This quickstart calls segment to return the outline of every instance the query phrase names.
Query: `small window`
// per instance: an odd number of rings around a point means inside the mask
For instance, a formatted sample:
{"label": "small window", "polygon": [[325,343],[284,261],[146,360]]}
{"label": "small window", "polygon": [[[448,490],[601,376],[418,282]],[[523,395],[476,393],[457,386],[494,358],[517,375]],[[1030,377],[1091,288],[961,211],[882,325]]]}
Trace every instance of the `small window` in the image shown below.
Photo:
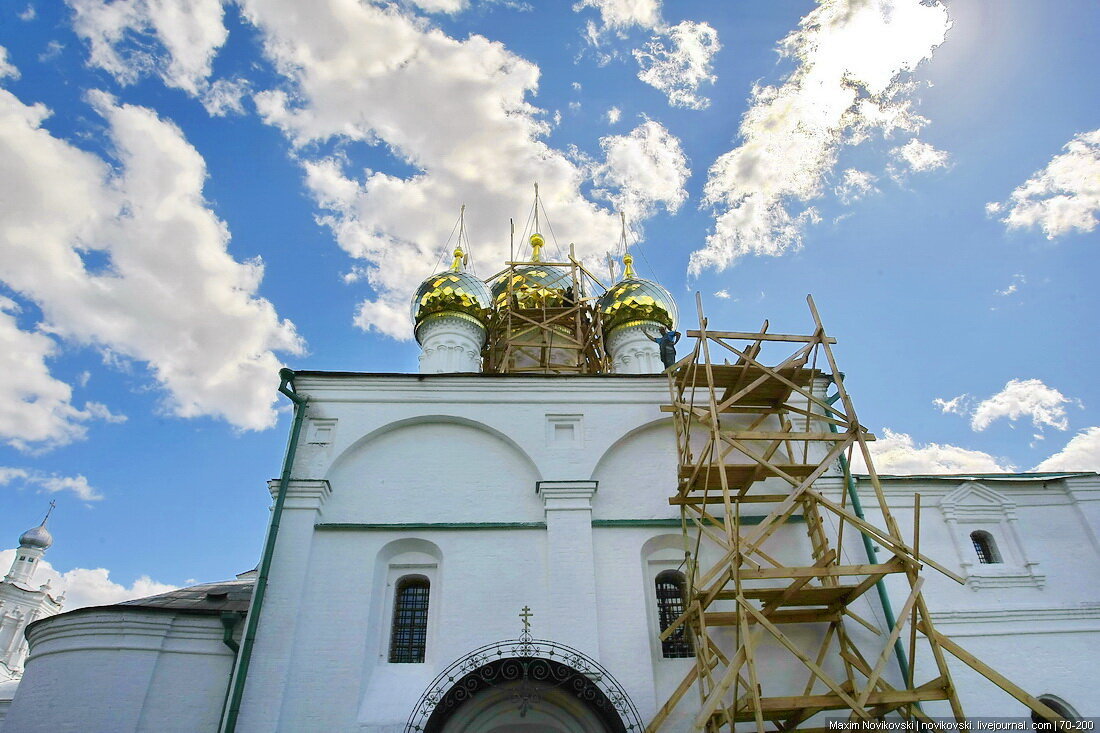
{"label": "small window", "polygon": [[422,576],[404,576],[398,580],[396,587],[389,656],[389,663],[423,663],[425,655],[430,585],[428,579]]}
{"label": "small window", "polygon": [[970,535],[977,555],[981,564],[995,564],[1003,562],[1002,561],[993,538],[987,531],[975,531]]}
{"label": "small window", "polygon": [[[685,593],[686,583],[683,574],[674,570],[666,570],[657,575],[655,583],[659,623],[662,634],[680,616],[685,612]],[[662,657],[667,658],[683,658],[694,657],[694,649],[687,625],[682,623],[666,640],[662,641]]]}

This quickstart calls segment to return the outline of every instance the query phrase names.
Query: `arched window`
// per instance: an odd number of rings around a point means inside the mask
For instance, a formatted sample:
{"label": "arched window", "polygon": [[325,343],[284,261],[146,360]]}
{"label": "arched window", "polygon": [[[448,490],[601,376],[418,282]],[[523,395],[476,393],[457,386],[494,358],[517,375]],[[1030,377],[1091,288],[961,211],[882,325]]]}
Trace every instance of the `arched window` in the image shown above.
{"label": "arched window", "polygon": [[418,575],[409,575],[398,579],[396,586],[389,656],[388,661],[392,663],[424,663],[426,643],[430,584],[426,577]]}
{"label": "arched window", "polygon": [[[658,574],[655,581],[659,624],[662,634],[685,611],[685,579],[683,574],[674,570],[667,570]],[[685,658],[694,656],[693,644],[686,624],[682,624],[667,638],[662,643],[662,657],[667,658]]]}
{"label": "arched window", "polygon": [[974,531],[970,536],[979,560],[983,564],[992,564],[1001,563],[1002,561],[994,540],[990,533],[985,531]]}
{"label": "arched window", "polygon": [[[1078,721],[1080,718],[1079,714],[1067,703],[1054,695],[1042,695],[1037,698],[1063,718],[1069,721]],[[1054,723],[1044,718],[1032,710],[1031,719],[1035,729],[1040,731],[1045,730],[1049,731],[1058,730],[1062,728],[1056,728]]]}

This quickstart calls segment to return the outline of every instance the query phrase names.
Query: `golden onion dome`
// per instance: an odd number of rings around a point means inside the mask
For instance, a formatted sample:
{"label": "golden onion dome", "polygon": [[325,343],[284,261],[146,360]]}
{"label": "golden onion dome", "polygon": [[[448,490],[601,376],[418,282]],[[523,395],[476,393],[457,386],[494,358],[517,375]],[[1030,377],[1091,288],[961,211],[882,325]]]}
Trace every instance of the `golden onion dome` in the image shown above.
{"label": "golden onion dome", "polygon": [[535,264],[511,267],[492,282],[492,302],[499,307],[508,299],[509,281],[516,308],[562,307],[572,296],[568,291],[573,287],[572,273],[560,267],[541,264],[541,250],[544,245],[544,240],[541,234],[536,233],[531,236],[530,241],[533,250],[532,259]]}
{"label": "golden onion dome", "polygon": [[455,260],[450,269],[433,275],[422,282],[412,300],[412,310],[415,332],[419,342],[419,328],[426,320],[443,315],[467,319],[485,327],[493,300],[488,287],[480,278],[461,270],[466,257],[460,247],[454,251]]}
{"label": "golden onion dome", "polygon": [[674,328],[677,317],[677,309],[675,301],[668,291],[656,283],[637,277],[632,266],[633,258],[628,253],[624,258],[625,271],[624,278],[609,289],[599,298],[598,305],[602,318],[604,332],[608,333],[619,328],[632,325],[653,324],[660,324],[670,329]]}

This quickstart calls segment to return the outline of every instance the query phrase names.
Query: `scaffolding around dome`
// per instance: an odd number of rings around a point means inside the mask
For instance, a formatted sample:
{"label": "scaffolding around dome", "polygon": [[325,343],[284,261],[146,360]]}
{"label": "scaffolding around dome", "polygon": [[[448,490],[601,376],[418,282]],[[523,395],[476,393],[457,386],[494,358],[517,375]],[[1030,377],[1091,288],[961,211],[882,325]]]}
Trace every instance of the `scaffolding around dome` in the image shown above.
{"label": "scaffolding around dome", "polygon": [[604,344],[601,316],[596,303],[607,288],[576,258],[572,244],[566,262],[545,262],[538,256],[542,243],[541,234],[532,236],[535,251],[530,261],[508,261],[505,269],[488,279],[492,291],[494,307],[489,319],[488,338],[483,352],[485,373],[597,374],[611,371]]}

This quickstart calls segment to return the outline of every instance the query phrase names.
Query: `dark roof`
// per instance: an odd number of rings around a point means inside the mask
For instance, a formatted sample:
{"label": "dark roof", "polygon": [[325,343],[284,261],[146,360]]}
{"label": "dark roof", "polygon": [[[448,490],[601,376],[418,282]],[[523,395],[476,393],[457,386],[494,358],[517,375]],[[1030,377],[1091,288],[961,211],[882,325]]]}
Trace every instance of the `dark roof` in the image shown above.
{"label": "dark roof", "polygon": [[254,586],[254,578],[244,580],[235,580],[204,584],[183,588],[152,596],[118,603],[114,607],[137,607],[151,609],[165,609],[184,612],[215,613],[223,611],[247,612]]}
{"label": "dark roof", "polygon": [[209,615],[218,615],[224,612],[245,614],[248,610],[256,579],[249,573],[245,573],[246,578],[198,585],[148,597],[100,606],[89,606],[38,619],[27,625],[27,630],[63,618],[68,618],[74,615],[107,610],[127,610],[131,609]]}

